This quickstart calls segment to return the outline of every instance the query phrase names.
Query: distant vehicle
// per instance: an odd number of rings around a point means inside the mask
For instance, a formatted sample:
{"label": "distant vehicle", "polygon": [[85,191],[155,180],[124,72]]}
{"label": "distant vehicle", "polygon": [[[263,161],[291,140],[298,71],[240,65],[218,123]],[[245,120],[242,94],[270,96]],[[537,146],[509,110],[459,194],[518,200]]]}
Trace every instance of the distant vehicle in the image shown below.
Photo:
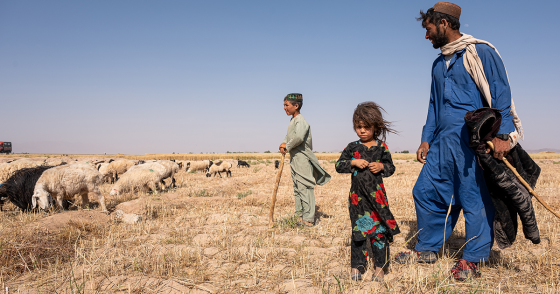
{"label": "distant vehicle", "polygon": [[12,146],[11,142],[0,142],[0,153],[4,153],[8,154],[12,152]]}

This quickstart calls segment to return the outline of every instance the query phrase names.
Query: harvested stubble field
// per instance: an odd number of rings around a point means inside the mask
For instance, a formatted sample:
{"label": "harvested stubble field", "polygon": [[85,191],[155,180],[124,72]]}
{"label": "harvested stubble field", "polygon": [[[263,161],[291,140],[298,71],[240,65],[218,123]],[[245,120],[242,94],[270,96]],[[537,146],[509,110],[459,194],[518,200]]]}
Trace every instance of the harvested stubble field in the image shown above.
{"label": "harvested stubble field", "polygon": [[[327,154],[321,158],[322,165],[333,176],[328,185],[316,187],[317,225],[312,228],[297,228],[293,216],[293,193],[288,163],[284,168],[275,211],[276,226],[270,231],[267,226],[269,205],[276,172],[273,161],[279,154],[263,154],[258,160],[250,160],[251,168],[232,168],[233,178],[206,178],[204,174],[180,172],[177,176],[178,188],[157,194],[129,194],[113,198],[108,193],[111,185],[105,184],[100,188],[106,196],[109,210],[121,209],[128,213],[140,213],[144,219],[138,224],[120,223],[115,216],[101,213],[98,208],[84,210],[75,206],[68,212],[21,213],[11,204],[6,205],[0,215],[0,268],[2,289],[8,288],[10,293],[358,293],[559,293],[558,281],[560,269],[559,221],[534,200],[542,242],[536,246],[524,239],[520,227],[516,244],[507,250],[493,249],[490,262],[481,267],[482,279],[459,283],[449,277],[449,272],[465,241],[463,224],[460,220],[439,261],[434,264],[392,264],[384,284],[370,282],[371,270],[363,282],[349,281],[349,245],[350,229],[347,198],[350,177],[335,173],[334,162],[338,154]],[[391,255],[413,247],[417,230],[411,191],[422,165],[409,155],[403,159],[395,159],[396,171],[392,177],[384,179],[389,202],[402,231],[391,245]],[[559,155],[551,159],[535,156],[543,171],[535,189],[555,210],[559,211],[560,164]],[[214,154],[211,159],[228,157]]]}

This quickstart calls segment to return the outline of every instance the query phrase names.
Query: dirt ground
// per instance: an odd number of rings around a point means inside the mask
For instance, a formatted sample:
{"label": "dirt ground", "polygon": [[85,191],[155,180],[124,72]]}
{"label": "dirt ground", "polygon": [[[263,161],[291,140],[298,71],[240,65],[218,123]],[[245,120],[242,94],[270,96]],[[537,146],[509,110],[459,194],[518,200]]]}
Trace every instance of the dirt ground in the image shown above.
{"label": "dirt ground", "polygon": [[[464,223],[461,219],[436,264],[392,264],[384,283],[371,282],[371,270],[362,282],[349,281],[349,238],[351,233],[348,212],[349,175],[336,174],[333,161],[320,161],[333,178],[327,185],[316,187],[317,225],[311,228],[298,227],[293,216],[293,193],[288,163],[284,167],[275,210],[276,226],[268,229],[268,213],[276,172],[273,161],[253,161],[250,168],[233,168],[231,178],[207,178],[204,174],[180,172],[176,177],[179,187],[160,193],[127,194],[114,198],[108,195],[111,185],[105,183],[102,188],[110,214],[100,212],[93,197],[91,209],[82,209],[78,196],[70,211],[23,213],[8,203],[0,214],[0,284],[9,293],[471,293],[480,292],[511,293],[559,293],[560,249],[558,242],[560,221],[534,200],[542,241],[538,246],[524,239],[521,227],[515,245],[505,250],[493,248],[490,261],[481,267],[482,278],[473,281],[457,282],[450,278],[449,272],[465,243]],[[422,165],[412,160],[396,160],[396,173],[385,181],[389,203],[402,232],[391,245],[391,255],[414,247],[417,230],[411,191]],[[560,183],[560,160],[544,159],[537,161],[543,169],[536,190],[556,211],[560,211],[558,198]],[[116,214],[116,210],[140,216],[136,223],[126,223]]]}

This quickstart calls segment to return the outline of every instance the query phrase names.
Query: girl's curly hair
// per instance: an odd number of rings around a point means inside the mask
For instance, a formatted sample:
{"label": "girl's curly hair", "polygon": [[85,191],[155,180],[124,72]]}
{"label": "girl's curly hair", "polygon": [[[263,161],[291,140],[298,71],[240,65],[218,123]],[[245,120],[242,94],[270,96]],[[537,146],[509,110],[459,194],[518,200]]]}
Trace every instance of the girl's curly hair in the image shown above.
{"label": "girl's curly hair", "polygon": [[381,111],[386,112],[383,108],[374,102],[369,101],[358,104],[354,112],[353,117],[353,126],[355,130],[361,123],[367,128],[374,127],[374,132],[373,137],[377,140],[385,141],[388,133],[392,133],[397,134],[398,132],[392,128],[392,122],[386,121],[383,117]]}

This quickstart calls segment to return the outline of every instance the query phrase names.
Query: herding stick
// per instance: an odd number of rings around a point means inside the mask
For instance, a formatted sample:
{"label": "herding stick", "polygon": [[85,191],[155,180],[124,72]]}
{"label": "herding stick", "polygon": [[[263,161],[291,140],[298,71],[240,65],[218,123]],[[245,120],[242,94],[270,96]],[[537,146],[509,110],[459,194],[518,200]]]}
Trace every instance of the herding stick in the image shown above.
{"label": "herding stick", "polygon": [[[502,159],[502,160],[511,171],[515,174],[518,179],[533,196],[548,210],[552,213],[560,219],[560,215],[551,209],[536,193],[525,180],[521,177],[517,171],[507,160],[504,155]],[[492,150],[493,152],[494,150],[494,146],[492,142],[491,141],[487,141],[487,143]]]}
{"label": "herding stick", "polygon": [[278,173],[277,175],[275,184],[273,192],[269,215],[269,228],[272,228],[274,225],[274,211],[276,199],[278,188],[282,173],[285,158],[285,154],[283,154],[281,160]]}

